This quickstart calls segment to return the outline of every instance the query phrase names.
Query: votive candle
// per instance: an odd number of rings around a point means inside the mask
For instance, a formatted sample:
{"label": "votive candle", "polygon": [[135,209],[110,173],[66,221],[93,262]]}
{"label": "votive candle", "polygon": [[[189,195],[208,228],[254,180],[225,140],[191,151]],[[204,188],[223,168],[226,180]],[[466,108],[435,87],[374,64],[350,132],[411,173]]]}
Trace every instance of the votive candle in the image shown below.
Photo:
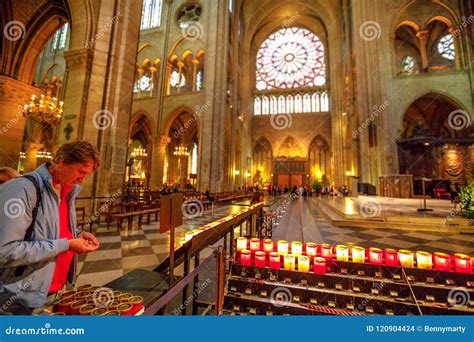
{"label": "votive candle", "polygon": [[260,251],[261,247],[261,243],[260,239],[256,238],[252,238],[251,240],[250,238],[250,250],[253,252]]}
{"label": "votive candle", "polygon": [[291,254],[297,256],[303,255],[302,254],[303,244],[299,241],[292,241],[291,244]]}
{"label": "votive candle", "polygon": [[336,248],[336,257],[337,261],[342,261],[347,262],[349,259],[349,251],[347,246],[345,245],[337,245]]}
{"label": "votive candle", "polygon": [[309,242],[310,243],[306,243],[306,255],[310,257],[314,257],[317,256],[317,245],[318,244]]}
{"label": "votive candle", "polygon": [[381,249],[373,247],[372,247],[370,248],[369,249],[369,262],[373,264],[382,264],[383,260],[383,252]]}
{"label": "votive candle", "polygon": [[285,240],[279,240],[277,244],[277,248],[278,252],[280,255],[284,255],[288,254],[288,242]]}
{"label": "votive candle", "polygon": [[436,270],[449,271],[451,270],[451,256],[447,254],[439,252],[435,252],[434,255],[434,266]]}
{"label": "votive candle", "polygon": [[237,240],[237,251],[247,250],[247,238],[245,237],[238,237]]}
{"label": "votive candle", "polygon": [[321,244],[320,247],[320,251],[321,257],[326,258],[324,259],[331,260],[332,258],[332,246],[329,244]]}
{"label": "votive candle", "polygon": [[244,250],[242,250],[241,253],[240,261],[243,266],[251,266],[251,251],[246,249]]}
{"label": "votive candle", "polygon": [[322,257],[314,257],[313,261],[314,261],[313,265],[313,269],[315,274],[322,274],[322,275],[326,274],[326,259]]}
{"label": "votive candle", "polygon": [[456,272],[468,273],[472,273],[472,264],[470,256],[464,254],[458,253],[457,252],[454,256],[454,267]]}
{"label": "votive candle", "polygon": [[274,246],[274,241],[270,239],[264,239],[263,244],[263,250],[268,253],[273,252]]}
{"label": "votive candle", "polygon": [[279,270],[281,266],[281,259],[280,255],[276,252],[271,252],[269,255],[269,264],[271,269],[275,269]]}
{"label": "votive candle", "polygon": [[352,249],[352,261],[354,262],[361,263],[365,262],[365,248],[358,246],[353,246]]}
{"label": "votive candle", "polygon": [[399,261],[401,265],[401,266],[411,268],[415,267],[414,266],[414,254],[412,251],[406,250],[399,250],[399,254],[398,252],[399,257]]}
{"label": "votive candle", "polygon": [[384,251],[385,257],[385,264],[388,266],[397,266],[399,265],[398,258],[398,251],[394,249],[390,248],[386,248]]}
{"label": "votive candle", "polygon": [[295,256],[291,254],[286,254],[284,257],[284,269],[287,270],[294,271],[295,269]]}
{"label": "votive candle", "polygon": [[304,256],[302,255],[298,257],[298,271],[304,272],[307,273],[309,272],[310,260],[311,259],[307,256]]}
{"label": "votive candle", "polygon": [[422,269],[432,269],[433,264],[432,261],[432,254],[427,252],[421,251],[417,251],[416,254],[417,268]]}
{"label": "votive candle", "polygon": [[266,253],[262,251],[256,251],[255,254],[255,265],[256,267],[265,268],[266,264]]}

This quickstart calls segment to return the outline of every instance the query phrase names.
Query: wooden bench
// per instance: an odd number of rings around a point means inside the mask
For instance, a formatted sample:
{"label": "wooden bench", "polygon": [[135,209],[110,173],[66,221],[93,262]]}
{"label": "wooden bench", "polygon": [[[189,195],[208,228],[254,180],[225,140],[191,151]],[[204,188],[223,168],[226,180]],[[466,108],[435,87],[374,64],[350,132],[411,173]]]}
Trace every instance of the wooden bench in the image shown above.
{"label": "wooden bench", "polygon": [[147,217],[146,223],[150,225],[151,219],[151,215],[155,213],[155,222],[158,221],[158,215],[161,209],[157,208],[151,208],[153,209],[148,209],[137,211],[133,211],[124,213],[114,214],[112,216],[115,221],[117,225],[117,231],[120,232],[122,228],[123,223],[124,219],[128,221],[128,229],[132,230],[133,226],[134,217],[138,217],[138,228],[140,229],[142,225],[143,221],[143,215]]}

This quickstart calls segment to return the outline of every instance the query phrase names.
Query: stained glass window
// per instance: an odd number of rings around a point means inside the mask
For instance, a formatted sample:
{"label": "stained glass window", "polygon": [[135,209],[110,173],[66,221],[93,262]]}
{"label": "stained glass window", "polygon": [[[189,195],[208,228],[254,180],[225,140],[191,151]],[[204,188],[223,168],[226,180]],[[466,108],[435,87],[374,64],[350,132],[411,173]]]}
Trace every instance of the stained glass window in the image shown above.
{"label": "stained glass window", "polygon": [[414,72],[415,70],[415,59],[411,56],[407,56],[403,58],[402,63],[402,73],[409,74]]}
{"label": "stained glass window", "polygon": [[270,35],[262,44],[257,54],[256,71],[256,86],[258,90],[281,88],[294,88],[314,86],[322,86],[326,84],[326,69],[324,59],[324,47],[320,39],[310,31],[306,29],[293,27],[294,28],[284,28]]}
{"label": "stained glass window", "polygon": [[140,29],[145,30],[155,28],[160,26],[161,16],[162,0],[143,0],[142,11],[141,24]]}
{"label": "stained glass window", "polygon": [[439,53],[445,58],[450,60],[454,60],[455,58],[454,38],[452,34],[445,34],[439,41],[437,47]]}
{"label": "stained glass window", "polygon": [[170,85],[173,87],[178,88],[178,86],[179,84],[179,87],[183,87],[185,84],[185,78],[183,74],[181,74],[181,78],[178,70],[173,70],[170,77]]}
{"label": "stained glass window", "polygon": [[68,32],[68,23],[66,23],[60,28],[54,34],[51,47],[52,51],[56,51],[63,50],[65,49]]}
{"label": "stained glass window", "polygon": [[152,80],[150,76],[146,75],[143,75],[142,77],[135,82],[134,89],[134,93],[144,92],[148,92],[152,90],[153,86]]}
{"label": "stained glass window", "polygon": [[201,91],[203,87],[203,70],[200,70],[196,75],[196,91]]}

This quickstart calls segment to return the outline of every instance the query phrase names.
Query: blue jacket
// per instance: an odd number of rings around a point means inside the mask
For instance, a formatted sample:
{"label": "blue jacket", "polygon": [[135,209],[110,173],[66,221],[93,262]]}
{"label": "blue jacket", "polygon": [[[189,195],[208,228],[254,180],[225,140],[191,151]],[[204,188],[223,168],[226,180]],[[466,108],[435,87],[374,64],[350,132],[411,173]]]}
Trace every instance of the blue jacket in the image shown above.
{"label": "blue jacket", "polygon": [[[55,268],[57,255],[68,250],[68,239],[60,238],[59,215],[59,203],[60,197],[52,185],[52,177],[48,170],[48,164],[44,164],[29,174],[35,177],[41,190],[41,201],[32,235],[31,241],[24,241],[25,233],[32,220],[32,210],[36,203],[36,191],[32,181],[21,177],[11,180],[0,186],[0,310],[7,310],[8,305],[15,300],[29,307],[42,307],[48,294]],[[82,189],[80,185],[75,185],[68,197],[70,224],[74,238],[80,233],[76,228],[75,198]],[[75,256],[68,273],[68,281],[73,283],[77,262],[77,254]],[[20,277],[15,276],[15,270],[21,265],[26,265],[24,272]]]}

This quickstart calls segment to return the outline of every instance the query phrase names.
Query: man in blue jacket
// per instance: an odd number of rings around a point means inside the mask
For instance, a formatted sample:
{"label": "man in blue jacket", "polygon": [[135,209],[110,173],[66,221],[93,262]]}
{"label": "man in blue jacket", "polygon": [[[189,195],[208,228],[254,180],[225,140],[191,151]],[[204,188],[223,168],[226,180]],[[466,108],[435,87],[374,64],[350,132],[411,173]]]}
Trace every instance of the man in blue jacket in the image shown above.
{"label": "man in blue jacket", "polygon": [[74,281],[77,262],[77,254],[95,251],[99,246],[98,240],[90,233],[78,231],[76,224],[75,199],[86,177],[100,166],[99,154],[95,147],[86,141],[77,141],[60,146],[51,163],[45,163],[32,172],[23,177],[15,178],[0,186],[0,313],[10,312],[28,314],[41,312],[43,307],[51,305],[58,297],[58,293],[68,284]]}

